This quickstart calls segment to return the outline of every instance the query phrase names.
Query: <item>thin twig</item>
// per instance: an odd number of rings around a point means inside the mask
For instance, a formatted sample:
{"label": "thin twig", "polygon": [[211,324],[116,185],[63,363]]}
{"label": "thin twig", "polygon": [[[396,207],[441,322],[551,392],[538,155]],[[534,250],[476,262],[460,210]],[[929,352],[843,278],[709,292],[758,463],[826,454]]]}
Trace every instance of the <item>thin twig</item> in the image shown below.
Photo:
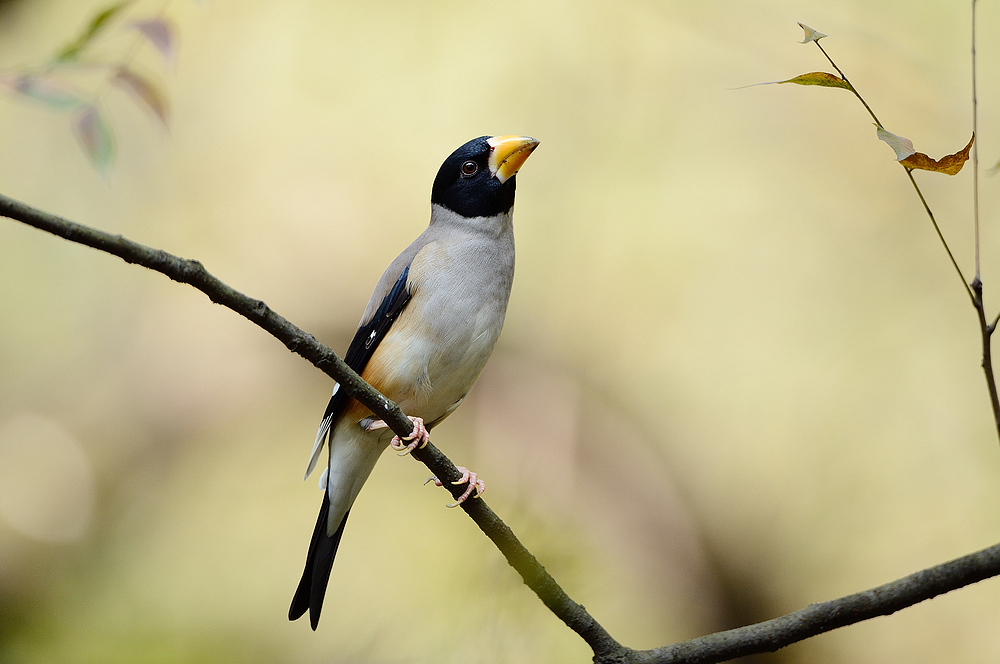
{"label": "thin twig", "polygon": [[[979,192],[979,173],[978,140],[974,140],[972,150],[973,172],[973,209],[974,231],[975,275],[972,285],[975,295],[973,300],[980,326],[983,351],[982,366],[986,379],[999,440],[1000,440],[1000,400],[991,359],[991,337],[1000,318],[1000,313],[987,325],[981,276],[980,247]],[[971,50],[973,137],[978,138],[977,58],[976,31],[976,0],[972,0]]]}
{"label": "thin twig", "polygon": [[[978,190],[978,141],[973,140],[973,169],[975,260],[975,276],[971,283],[966,279],[938,224],[934,215],[912,173],[912,169],[901,163],[903,168],[932,224],[935,231],[976,312],[980,326],[982,346],[982,366],[986,380],[997,433],[1000,441],[1000,398],[992,365],[991,350],[991,336],[1000,318],[1000,313],[989,325],[986,321],[980,266],[980,244]],[[973,120],[973,136],[977,138],[976,55],[975,26],[975,14],[976,0],[973,0],[972,26]],[[882,125],[868,104],[817,40],[816,45],[861,102],[879,127]]]}
{"label": "thin twig", "polygon": [[878,127],[884,127],[870,107],[844,73],[836,64],[821,45],[818,40],[813,41],[819,49],[838,73],[843,80],[849,85],[851,90],[863,105],[870,115]]}
{"label": "thin twig", "polygon": [[[912,175],[912,169],[900,163],[904,169],[934,227],[936,233],[962,283],[964,288],[975,306],[976,299],[966,279],[938,225],[934,215],[915,180]],[[878,127],[884,129],[884,127],[868,104],[847,77],[822,46],[818,40],[813,40],[815,44],[849,87],[852,92],[863,105]]]}
{"label": "thin twig", "polygon": [[925,211],[928,216],[939,239],[946,252],[951,263],[961,280],[962,284],[974,307],[976,306],[977,298],[965,277],[946,241],[933,213],[916,181],[912,174],[912,169],[903,166],[907,176],[913,187]]}
{"label": "thin twig", "polygon": [[[978,139],[973,144],[972,152],[973,170],[973,204],[975,259],[975,281],[981,282],[980,257],[979,195],[979,176]],[[971,56],[972,62],[972,110],[973,136],[978,138],[978,114],[976,54],[976,0],[972,0]]]}

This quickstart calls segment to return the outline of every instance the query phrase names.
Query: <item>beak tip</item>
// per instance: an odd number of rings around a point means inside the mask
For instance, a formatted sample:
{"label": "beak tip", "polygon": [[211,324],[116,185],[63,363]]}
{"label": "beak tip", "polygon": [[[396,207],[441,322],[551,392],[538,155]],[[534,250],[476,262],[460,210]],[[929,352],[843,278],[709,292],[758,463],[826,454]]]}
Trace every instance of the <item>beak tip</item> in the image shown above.
{"label": "beak tip", "polygon": [[531,153],[539,144],[538,140],[530,137],[522,136],[495,136],[487,139],[492,150],[489,163],[491,173],[502,183],[515,175]]}

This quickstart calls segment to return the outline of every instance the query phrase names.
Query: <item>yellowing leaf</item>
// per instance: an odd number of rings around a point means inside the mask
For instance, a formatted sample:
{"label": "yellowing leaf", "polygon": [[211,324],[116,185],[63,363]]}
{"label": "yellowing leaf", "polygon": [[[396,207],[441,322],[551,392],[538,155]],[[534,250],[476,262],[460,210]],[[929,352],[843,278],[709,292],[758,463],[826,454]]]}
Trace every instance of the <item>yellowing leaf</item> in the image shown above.
{"label": "yellowing leaf", "polygon": [[74,124],[74,130],[86,155],[102,175],[106,175],[110,168],[115,153],[114,139],[110,128],[95,105],[87,105],[77,115]]}
{"label": "yellowing leaf", "polygon": [[813,41],[817,42],[828,35],[819,32],[800,22],[796,23],[804,30],[805,36],[804,40],[800,43],[804,44]]}
{"label": "yellowing leaf", "polygon": [[877,126],[877,135],[879,139],[887,143],[894,151],[896,155],[896,160],[901,162],[912,155],[916,152],[911,141],[907,138],[896,135],[882,128]]}
{"label": "yellowing leaf", "polygon": [[955,175],[960,171],[969,157],[969,154],[975,139],[974,134],[968,144],[959,152],[943,157],[939,160],[935,160],[918,151],[899,162],[911,169],[918,169]]}
{"label": "yellowing leaf", "polygon": [[764,85],[792,83],[800,85],[814,85],[826,87],[834,87],[852,90],[851,86],[847,81],[832,74],[824,72],[810,72],[812,73],[803,74],[788,80],[763,82],[740,87],[739,89]]}
{"label": "yellowing leaf", "polygon": [[777,84],[792,83],[802,85],[815,85],[827,87],[836,87],[851,90],[851,85],[843,79],[835,75],[824,72],[811,72],[783,81],[778,81]]}
{"label": "yellowing leaf", "polygon": [[168,122],[169,110],[166,98],[161,89],[150,80],[125,67],[120,67],[110,81],[132,94],[148,107],[165,126]]}

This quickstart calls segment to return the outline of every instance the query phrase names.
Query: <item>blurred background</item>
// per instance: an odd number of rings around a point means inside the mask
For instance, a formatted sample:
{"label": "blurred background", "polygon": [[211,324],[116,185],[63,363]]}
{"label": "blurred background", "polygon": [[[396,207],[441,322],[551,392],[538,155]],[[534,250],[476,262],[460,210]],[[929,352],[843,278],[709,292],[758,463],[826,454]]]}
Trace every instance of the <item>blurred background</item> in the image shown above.
{"label": "blurred background", "polygon": [[[136,65],[160,78],[172,111],[168,130],[119,90],[100,90],[118,148],[106,178],[89,164],[70,128],[70,116],[12,94],[0,96],[0,192],[40,208],[202,262],[223,281],[257,298],[343,353],[380,271],[426,226],[433,174],[452,149],[479,134],[527,133],[542,143],[520,173],[516,218],[518,270],[505,329],[496,353],[466,404],[433,434],[436,445],[486,478],[489,502],[569,592],[622,642],[643,649],[766,618],[879,584],[999,541],[1000,452],[983,379],[976,317],[908,182],[860,104],[844,90],[790,86],[738,87],[831,68],[814,45],[800,45],[799,20],[831,36],[822,43],[890,129],[935,158],[961,149],[971,133],[968,3],[784,0],[409,2],[174,0],[165,9],[178,38],[176,63],[166,67],[148,44],[136,51]],[[257,328],[185,285],[0,218],[0,662],[587,662],[590,650],[544,608],[464,514],[444,509],[447,493],[421,484],[428,472],[418,463],[386,454],[360,496],[336,562],[319,631],[285,620],[320,502],[315,478],[300,480],[332,382]],[[756,659],[760,662],[993,662],[1000,647],[1000,581],[994,580]],[[0,1],[0,68],[9,75],[46,62],[107,5],[89,0]],[[972,277],[971,168],[955,177],[916,173],[964,270]],[[997,5],[980,2],[980,147],[984,168],[1000,159]],[[998,178],[982,178],[983,274],[989,313],[999,308]],[[122,24],[159,12],[163,3],[138,0],[95,43],[96,54],[119,60],[136,42]]]}

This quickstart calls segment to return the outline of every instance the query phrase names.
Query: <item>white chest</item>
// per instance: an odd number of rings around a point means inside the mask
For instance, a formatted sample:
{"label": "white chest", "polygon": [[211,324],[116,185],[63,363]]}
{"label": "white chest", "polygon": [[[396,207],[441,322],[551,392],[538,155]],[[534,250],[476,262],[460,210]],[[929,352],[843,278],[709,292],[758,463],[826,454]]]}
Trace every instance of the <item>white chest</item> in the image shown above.
{"label": "white chest", "polygon": [[449,243],[433,242],[423,247],[415,257],[410,268],[411,300],[372,358],[371,365],[379,365],[378,372],[387,377],[382,390],[409,414],[420,416],[429,422],[442,418],[461,400],[476,381],[498,340],[504,319],[513,276],[513,247],[498,246],[495,240],[487,243],[473,237]]}

